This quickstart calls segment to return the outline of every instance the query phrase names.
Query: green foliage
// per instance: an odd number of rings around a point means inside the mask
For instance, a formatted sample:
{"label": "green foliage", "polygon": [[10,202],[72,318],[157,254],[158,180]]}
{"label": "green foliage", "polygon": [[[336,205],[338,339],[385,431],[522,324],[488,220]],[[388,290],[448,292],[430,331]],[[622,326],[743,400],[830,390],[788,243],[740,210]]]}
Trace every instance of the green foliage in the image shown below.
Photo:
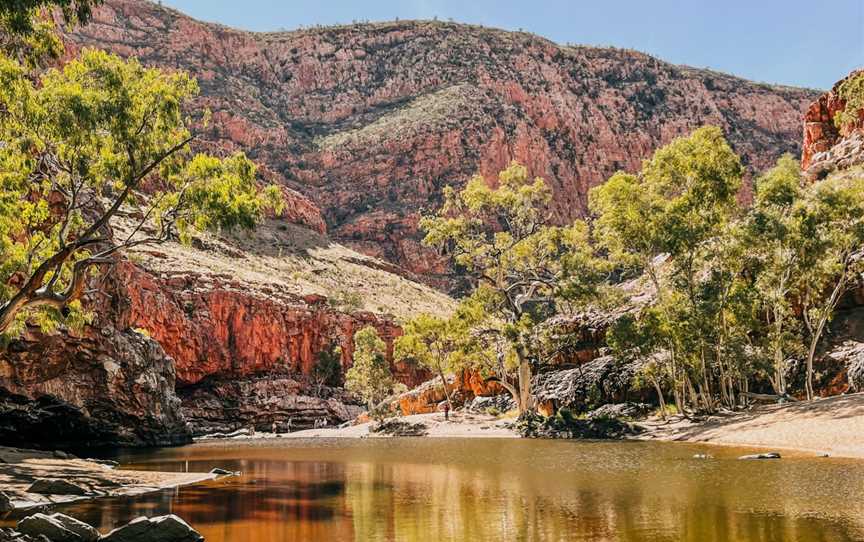
{"label": "green foliage", "polygon": [[595,216],[595,238],[619,267],[644,272],[655,292],[655,302],[642,310],[638,318],[624,317],[609,331],[609,344],[621,355],[655,356],[666,351],[669,361],[648,363],[639,378],[658,386],[669,383],[674,389],[690,379],[698,381],[700,389],[710,379],[708,359],[713,357],[726,385],[738,370],[728,353],[735,347],[733,339],[744,332],[738,324],[746,319],[745,298],[738,294],[746,288],[740,282],[741,247],[736,241],[738,232],[733,222],[737,211],[736,200],[743,171],[739,160],[716,127],[705,127],[684,138],[678,138],[646,160],[639,175],[616,173],[607,183],[591,190],[589,202]]}
{"label": "green foliage", "polygon": [[340,347],[336,346],[329,349],[323,350],[318,353],[317,359],[312,371],[312,377],[318,385],[323,385],[335,387],[341,385],[342,368],[341,361],[342,351]]}
{"label": "green foliage", "polygon": [[653,301],[637,313],[619,319],[607,333],[607,342],[620,357],[637,356],[647,360],[635,381],[640,387],[654,386],[662,398],[663,389],[673,391],[679,411],[688,395],[696,408],[712,411],[716,402],[714,390],[728,407],[736,405],[735,388],[746,391],[750,378],[766,376],[778,394],[786,394],[786,359],[807,352],[808,396],[812,396],[812,364],[816,346],[842,295],[861,273],[861,251],[864,244],[864,179],[860,172],[839,173],[820,183],[804,187],[798,162],[787,155],[756,180],[754,204],[749,210],[738,207],[734,198],[742,176],[739,162],[715,128],[704,128],[659,150],[638,175],[619,173],[591,192],[591,208],[597,216],[594,234],[616,265],[644,271],[656,292]]}
{"label": "green foliage", "polygon": [[797,295],[801,302],[804,322],[810,338],[806,363],[807,367],[806,389],[808,398],[812,398],[815,394],[812,383],[813,363],[818,344],[843,295],[860,280],[864,269],[864,176],[859,171],[848,174],[837,174],[812,186],[793,211],[799,232],[800,265],[794,280]]}
{"label": "green foliage", "polygon": [[522,413],[514,425],[516,430],[525,438],[580,439],[622,439],[640,432],[639,427],[625,421],[614,418],[607,418],[582,419],[574,417],[568,409],[561,409],[554,415],[547,417],[534,413]]}
{"label": "green foliage", "polygon": [[596,239],[609,253],[612,259],[622,265],[631,266],[653,273],[653,259],[662,254],[685,255],[696,250],[726,222],[734,208],[736,194],[740,187],[743,170],[739,159],[725,141],[721,131],[715,127],[702,127],[686,138],[679,138],[657,151],[652,159],[646,161],[639,176],[618,172],[604,184],[591,190],[589,197],[590,208],[597,217],[594,225]]}
{"label": "green foliage", "polygon": [[802,263],[802,242],[799,219],[794,208],[799,204],[804,192],[799,163],[788,155],[780,158],[776,166],[757,179],[754,206],[745,221],[742,242],[750,247],[747,265],[753,272],[752,286],[759,299],[760,309],[766,329],[759,336],[773,367],[773,373],[769,377],[776,392],[781,395],[786,392],[785,371],[785,361],[789,355],[799,353],[801,342],[799,321],[795,317],[793,303],[794,281]]}
{"label": "green foliage", "polygon": [[[460,193],[448,187],[444,192],[445,203],[436,215],[424,217],[419,225],[427,232],[423,243],[444,250],[474,280],[474,288],[463,308],[463,315],[472,314],[471,319],[479,328],[472,343],[477,349],[467,360],[497,360],[494,365],[500,373],[508,365],[501,360],[518,360],[520,390],[516,395],[521,409],[530,408],[530,352],[534,327],[554,313],[559,302],[580,303],[596,295],[596,286],[601,276],[601,267],[588,242],[588,227],[578,222],[568,227],[549,226],[547,205],[551,198],[551,190],[541,178],[529,178],[526,167],[514,163],[499,174],[497,186],[493,188],[479,175],[472,178]],[[505,381],[509,375],[498,374]]]}
{"label": "green foliage", "polygon": [[839,97],[845,101],[845,106],[843,110],[837,112],[833,120],[837,128],[842,130],[847,126],[854,124],[860,120],[859,114],[864,108],[864,72],[860,72],[845,80],[840,86],[838,90]]}
{"label": "green foliage", "polygon": [[467,329],[459,324],[463,322],[458,318],[446,319],[427,314],[420,314],[403,324],[403,335],[397,338],[395,342],[395,356],[397,360],[409,361],[427,369],[440,373],[449,372],[455,364],[460,353],[461,344],[466,340]]}
{"label": "green foliage", "polygon": [[435,373],[439,376],[448,401],[450,401],[450,394],[445,375],[467,365],[465,353],[470,337],[466,319],[459,315],[446,319],[426,314],[420,314],[403,325],[403,335],[397,338],[395,345],[395,356],[397,360],[412,362]]}
{"label": "green foliage", "polygon": [[160,223],[164,216],[163,208],[176,209],[176,197],[180,197],[180,189],[187,203],[177,223],[182,238],[188,240],[189,232],[241,228],[251,229],[263,218],[265,208],[280,214],[284,205],[278,186],[269,186],[259,193],[257,189],[255,165],[241,152],[225,159],[199,154],[187,163],[179,175],[169,177],[175,191],[174,198],[160,192],[156,198],[163,198],[163,206],[156,220]]}
{"label": "green foliage", "polygon": [[[253,163],[240,154],[224,160],[205,155],[192,156],[187,147],[192,138],[182,107],[197,93],[197,83],[183,73],[167,73],[100,51],[87,50],[60,69],[45,70],[36,80],[21,64],[0,54],[0,154],[0,333],[17,334],[28,318],[47,331],[64,321],[67,325],[84,321],[70,302],[79,299],[94,267],[112,263],[114,254],[139,245],[162,242],[178,236],[187,241],[194,230],[253,226],[261,217],[265,208],[280,206],[274,188],[258,191]],[[128,236],[113,240],[107,232],[121,208],[128,211],[136,207],[143,218]],[[150,198],[139,191],[145,180],[163,189]]]}
{"label": "green foliage", "polygon": [[102,0],[5,0],[0,6],[0,24],[6,32],[23,35],[32,33],[39,19],[39,11],[46,9],[59,8],[66,22],[70,24],[88,22],[92,14],[92,9],[102,3]]}
{"label": "green foliage", "polygon": [[369,407],[370,412],[388,396],[404,387],[395,380],[391,372],[389,363],[386,358],[386,345],[373,327],[367,326],[356,332],[354,336],[354,343],[355,347],[352,366],[345,374],[345,387],[364,401]]}
{"label": "green foliage", "polygon": [[54,24],[50,15],[53,9],[59,11],[67,25],[71,26],[78,23],[87,23],[91,17],[92,9],[102,3],[102,0],[4,0],[0,5],[0,51],[31,67],[40,64],[45,60],[59,58],[63,51],[62,43],[56,34]]}
{"label": "green foliage", "polygon": [[328,298],[328,304],[334,309],[350,313],[359,311],[364,307],[363,297],[359,292],[346,290],[338,290],[335,296]]}

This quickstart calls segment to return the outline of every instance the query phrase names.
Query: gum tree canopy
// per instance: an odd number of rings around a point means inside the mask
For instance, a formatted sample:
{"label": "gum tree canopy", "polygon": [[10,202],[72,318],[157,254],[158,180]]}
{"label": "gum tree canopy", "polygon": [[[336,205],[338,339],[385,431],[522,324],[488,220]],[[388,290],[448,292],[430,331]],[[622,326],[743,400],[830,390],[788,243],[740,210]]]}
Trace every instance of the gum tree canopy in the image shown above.
{"label": "gum tree canopy", "polygon": [[[20,62],[0,55],[0,335],[16,335],[28,319],[48,331],[60,323],[80,323],[83,316],[79,300],[93,266],[111,263],[118,252],[141,244],[158,243],[177,237],[187,239],[193,230],[253,227],[268,207],[281,207],[278,188],[258,189],[255,166],[241,153],[225,159],[202,154],[193,155],[188,147],[193,138],[182,106],[198,92],[197,83],[184,73],[167,73],[100,51],[87,50],[60,69],[47,70],[37,80]],[[126,222],[118,228],[121,214]],[[149,194],[141,193],[146,182]]]}
{"label": "gum tree canopy", "polygon": [[587,224],[578,221],[566,227],[550,226],[547,206],[552,196],[551,190],[542,178],[531,178],[526,168],[515,162],[499,173],[497,186],[491,187],[481,175],[474,176],[460,192],[448,186],[444,191],[445,201],[436,214],[424,217],[419,224],[426,232],[424,243],[448,253],[472,280],[473,292],[463,303],[468,311],[471,306],[481,314],[478,318],[489,324],[474,332],[485,334],[501,351],[501,357],[516,366],[516,387],[502,379],[500,383],[512,393],[521,413],[535,408],[531,386],[532,366],[537,364],[533,331],[536,325],[554,313],[557,299],[579,300],[592,297],[598,277],[597,266],[589,244]]}
{"label": "gum tree canopy", "polygon": [[71,26],[77,23],[86,24],[91,18],[93,9],[101,4],[103,0],[3,0],[0,4],[0,50],[28,65],[34,66],[49,58],[58,58],[64,49],[62,43],[54,31],[55,29],[51,13],[58,13],[66,24]]}

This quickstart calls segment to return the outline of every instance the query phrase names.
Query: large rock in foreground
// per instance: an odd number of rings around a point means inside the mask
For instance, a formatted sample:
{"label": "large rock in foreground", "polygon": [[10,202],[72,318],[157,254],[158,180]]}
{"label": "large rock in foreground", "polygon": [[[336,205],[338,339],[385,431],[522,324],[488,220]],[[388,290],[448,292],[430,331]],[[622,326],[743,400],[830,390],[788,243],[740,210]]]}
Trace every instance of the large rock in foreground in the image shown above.
{"label": "large rock in foreground", "polygon": [[126,525],[116,529],[101,538],[99,542],[201,542],[205,538],[175,514],[151,518],[139,517]]}
{"label": "large rock in foreground", "polygon": [[12,446],[52,448],[129,445],[170,445],[191,442],[191,436],[180,410],[180,402],[174,390],[175,382],[174,363],[155,341],[133,330],[118,331],[108,325],[97,332],[92,329],[81,338],[64,333],[50,336],[34,333],[12,342],[0,356],[0,442]]}
{"label": "large rock in foreground", "polygon": [[57,513],[49,515],[38,513],[20,520],[16,528],[20,533],[34,537],[44,536],[52,542],[95,542],[99,537],[98,531],[89,525],[69,516]]}

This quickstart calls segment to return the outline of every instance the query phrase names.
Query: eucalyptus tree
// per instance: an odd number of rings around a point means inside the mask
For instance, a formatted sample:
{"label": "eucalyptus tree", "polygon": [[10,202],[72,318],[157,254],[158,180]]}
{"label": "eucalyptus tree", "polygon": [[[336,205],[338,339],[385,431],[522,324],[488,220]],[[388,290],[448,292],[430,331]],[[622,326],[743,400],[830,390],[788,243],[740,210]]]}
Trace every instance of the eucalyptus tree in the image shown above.
{"label": "eucalyptus tree", "polygon": [[[268,207],[278,209],[283,204],[277,187],[259,188],[254,164],[240,153],[224,159],[191,152],[193,121],[187,119],[184,108],[198,91],[197,83],[183,72],[166,73],[101,51],[87,50],[62,68],[47,70],[36,78],[17,61],[0,55],[0,284],[0,335],[13,335],[21,331],[28,320],[50,330],[62,322],[81,324],[83,316],[80,300],[91,272],[98,266],[113,263],[117,254],[130,248],[180,238],[187,241],[194,231],[254,227]],[[120,214],[135,218],[121,236],[117,227]],[[143,193],[146,184],[152,194]]]}
{"label": "eucalyptus tree", "polygon": [[422,218],[420,225],[427,232],[423,243],[438,248],[450,256],[472,280],[471,304],[485,313],[488,326],[476,331],[476,339],[502,349],[501,356],[517,360],[516,388],[508,384],[521,413],[534,408],[534,398],[531,390],[532,368],[531,346],[534,326],[555,312],[556,297],[584,295],[590,290],[582,281],[595,275],[592,271],[585,272],[592,262],[587,226],[580,222],[564,227],[551,226],[547,207],[551,198],[551,190],[542,178],[531,179],[525,167],[514,163],[499,173],[497,187],[490,187],[482,176],[474,176],[460,192],[448,186],[444,191],[444,204],[436,214]]}
{"label": "eucalyptus tree", "polygon": [[391,394],[402,389],[402,385],[395,380],[391,371],[389,362],[386,357],[386,344],[379,336],[374,327],[366,326],[356,332],[353,338],[354,342],[354,349],[352,365],[345,375],[345,388],[359,397],[366,403],[370,415],[376,415],[379,405]]}
{"label": "eucalyptus tree", "polygon": [[799,216],[795,211],[804,193],[799,163],[788,155],[780,158],[775,166],[756,180],[754,204],[747,218],[743,234],[744,243],[750,247],[749,254],[753,262],[754,288],[760,299],[762,318],[767,326],[765,337],[774,370],[769,379],[776,393],[784,396],[787,392],[785,361],[789,355],[797,353],[801,342],[800,329],[800,319],[796,317],[793,296],[798,275],[805,258],[803,249]]}
{"label": "eucalyptus tree", "polygon": [[446,373],[450,373],[460,366],[467,337],[468,328],[464,325],[464,320],[458,317],[444,318],[423,313],[416,316],[403,325],[403,335],[396,339],[394,356],[399,360],[411,361],[435,373],[440,378],[448,405],[453,408],[450,389],[447,384]]}
{"label": "eucalyptus tree", "polygon": [[852,171],[836,173],[832,176],[811,186],[794,210],[795,219],[800,230],[799,237],[801,258],[795,291],[801,305],[803,318],[809,337],[807,348],[805,389],[808,400],[814,398],[813,377],[813,365],[818,345],[844,294],[851,288],[859,284],[864,268],[864,171],[857,169]]}
{"label": "eucalyptus tree", "polygon": [[719,243],[737,211],[736,195],[740,189],[743,171],[740,160],[726,142],[720,129],[715,127],[702,127],[687,137],[677,138],[646,160],[638,174],[619,172],[589,194],[589,205],[595,217],[594,236],[616,265],[645,275],[654,291],[652,313],[653,331],[658,337],[649,344],[668,351],[670,373],[677,405],[681,408],[683,394],[697,395],[690,376],[696,377],[703,405],[709,411],[712,407],[708,355],[722,355],[723,348],[715,348],[726,339],[715,340],[715,347],[711,348],[709,331],[715,329],[717,310],[725,301],[735,274],[730,271],[719,273],[717,256],[723,253]]}

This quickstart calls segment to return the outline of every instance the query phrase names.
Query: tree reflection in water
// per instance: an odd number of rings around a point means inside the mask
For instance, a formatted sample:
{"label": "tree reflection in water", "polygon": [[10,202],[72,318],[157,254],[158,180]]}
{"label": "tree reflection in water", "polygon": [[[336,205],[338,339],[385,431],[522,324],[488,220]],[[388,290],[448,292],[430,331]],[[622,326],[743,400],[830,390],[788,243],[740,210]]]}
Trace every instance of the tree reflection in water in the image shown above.
{"label": "tree reflection in water", "polygon": [[653,541],[801,541],[826,542],[860,540],[864,534],[864,506],[859,497],[864,485],[864,470],[857,462],[834,459],[787,458],[769,462],[744,462],[733,459],[745,451],[728,448],[710,449],[717,459],[699,461],[691,456],[707,451],[705,447],[663,443],[592,443],[481,439],[473,440],[444,439],[289,441],[274,443],[212,443],[120,457],[144,469],[204,471],[217,467],[243,471],[241,476],[130,499],[108,499],[59,508],[106,530],[140,515],[179,514],[205,535],[208,542],[262,542],[318,540],[399,541],[575,540],[637,542]]}

